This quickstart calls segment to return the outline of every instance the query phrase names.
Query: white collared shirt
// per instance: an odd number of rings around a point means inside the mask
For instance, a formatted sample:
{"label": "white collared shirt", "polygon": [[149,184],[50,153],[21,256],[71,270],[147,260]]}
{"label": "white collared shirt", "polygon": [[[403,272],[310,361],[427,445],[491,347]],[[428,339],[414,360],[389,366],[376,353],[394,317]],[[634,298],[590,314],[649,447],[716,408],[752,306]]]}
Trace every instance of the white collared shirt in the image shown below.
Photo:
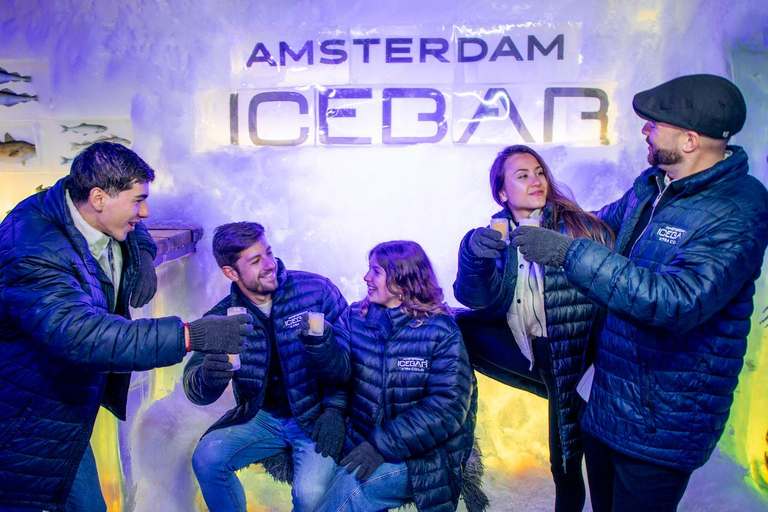
{"label": "white collared shirt", "polygon": [[[518,263],[516,287],[513,301],[506,315],[507,322],[522,353],[531,363],[530,370],[535,364],[532,346],[533,337],[547,337],[546,315],[544,305],[544,277],[542,265],[526,261],[518,248],[517,253]],[[540,210],[536,210],[530,217],[540,221]]]}
{"label": "white collared shirt", "polygon": [[[89,251],[98,262],[105,273],[110,279],[114,286],[114,297],[116,303],[121,279],[123,258],[120,244],[114,239],[91,226],[82,216],[71,199],[69,191],[65,190],[66,201],[75,226],[85,238],[87,242]],[[112,248],[112,262],[111,269],[108,255],[110,244]]]}

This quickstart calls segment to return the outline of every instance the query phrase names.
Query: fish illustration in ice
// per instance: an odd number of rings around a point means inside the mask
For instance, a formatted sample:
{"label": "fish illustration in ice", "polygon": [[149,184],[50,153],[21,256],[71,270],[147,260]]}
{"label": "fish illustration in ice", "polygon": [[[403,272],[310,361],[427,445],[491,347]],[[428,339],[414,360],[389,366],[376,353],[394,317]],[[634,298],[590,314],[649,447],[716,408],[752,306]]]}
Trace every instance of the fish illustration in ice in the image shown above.
{"label": "fish illustration in ice", "polygon": [[71,163],[74,159],[61,156],[60,157],[60,165],[63,165]]}
{"label": "fish illustration in ice", "polygon": [[32,101],[37,101],[37,96],[31,96],[24,93],[18,94],[13,91],[9,89],[5,88],[5,89],[0,90],[0,104],[4,106],[9,107],[13,106],[17,104]]}
{"label": "fish illustration in ice", "polygon": [[70,131],[77,134],[86,135],[101,133],[107,131],[107,126],[95,124],[89,124],[84,122],[79,125],[70,127],[69,126],[61,125],[62,129],[62,133]]}
{"label": "fish illustration in ice", "polygon": [[36,157],[36,149],[34,144],[21,140],[16,140],[9,134],[6,132],[4,142],[0,142],[0,161],[11,163],[20,163],[25,166],[26,161]]}
{"label": "fish illustration in ice", "polygon": [[113,135],[111,133],[109,137],[103,136],[98,138],[93,141],[85,141],[81,143],[71,142],[71,150],[78,150],[86,148],[95,143],[100,142],[105,142],[116,143],[128,146],[132,141]]}
{"label": "fish illustration in ice", "polygon": [[18,73],[14,72],[9,72],[4,69],[0,67],[0,84],[10,82],[31,82],[31,76],[23,76]]}

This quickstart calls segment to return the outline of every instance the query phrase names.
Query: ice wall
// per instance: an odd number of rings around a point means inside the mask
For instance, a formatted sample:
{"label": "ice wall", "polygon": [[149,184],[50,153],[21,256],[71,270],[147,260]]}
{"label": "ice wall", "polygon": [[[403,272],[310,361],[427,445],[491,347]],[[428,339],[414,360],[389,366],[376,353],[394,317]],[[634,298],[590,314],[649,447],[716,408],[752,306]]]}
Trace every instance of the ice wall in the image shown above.
{"label": "ice wall", "polygon": [[[487,170],[495,154],[503,145],[461,145],[453,143],[408,145],[261,147],[228,146],[229,128],[213,122],[229,116],[228,105],[207,102],[243,88],[235,79],[234,48],[268,40],[301,41],[308,37],[346,32],[355,27],[372,34],[453,34],[453,27],[493,28],[501,25],[548,24],[577,26],[577,65],[568,83],[550,83],[545,75],[521,73],[511,82],[523,86],[608,84],[610,106],[609,145],[558,141],[535,145],[585,208],[597,208],[617,198],[646,165],[641,121],[631,112],[633,94],[681,74],[708,72],[733,78],[746,94],[749,111],[746,127],[734,140],[751,154],[752,172],[765,182],[768,177],[765,121],[768,116],[768,12],[762,0],[655,0],[640,3],[628,0],[570,0],[508,3],[486,0],[356,2],[352,0],[257,2],[235,1],[201,2],[167,1],[3,0],[0,4],[0,65],[19,63],[36,69],[38,101],[25,119],[0,105],[0,124],[10,130],[30,130],[40,145],[40,162],[0,169],[0,215],[40,185],[49,185],[67,172],[60,155],[44,151],[61,140],[59,125],[75,126],[79,121],[110,120],[131,140],[131,146],[158,171],[150,199],[151,223],[200,225],[206,233],[194,258],[161,276],[162,296],[145,314],[195,316],[203,313],[225,293],[227,284],[210,255],[210,234],[216,225],[235,220],[256,220],[267,226],[270,243],[288,267],[323,273],[337,283],[350,302],[363,296],[367,249],[380,241],[403,238],[419,241],[431,257],[451,305],[458,242],[468,229],[485,224],[496,208],[488,193]],[[545,406],[540,400],[483,380],[480,431],[487,456],[494,511],[514,501],[516,510],[549,510],[552,490],[547,474]],[[686,511],[767,508],[752,488],[768,479],[763,457],[768,408],[761,397],[768,386],[768,353],[762,348],[764,331],[756,314],[749,356],[723,447],[732,458],[718,458],[734,478],[733,486],[718,495],[710,480],[693,481],[683,507]],[[130,500],[135,482],[144,490],[162,475],[137,475],[135,463],[126,489],[119,489],[123,471],[114,465],[101,470],[104,478],[114,475],[116,500],[110,506],[152,510]],[[165,395],[172,404],[179,368],[144,377],[156,391],[145,395],[139,416]],[[202,504],[181,481],[176,493],[158,493],[165,501],[154,510],[172,510],[181,503]],[[285,488],[266,483],[276,508],[286,507]],[[543,99],[529,96],[524,107],[539,119]],[[186,409],[199,427],[210,420],[210,411]],[[766,306],[765,286],[761,281],[755,303],[758,313]],[[129,424],[127,438],[151,434]],[[369,86],[400,85],[383,78]],[[257,490],[263,483],[258,476],[248,475]],[[265,81],[254,88],[277,89]],[[509,143],[521,142],[516,134]]]}

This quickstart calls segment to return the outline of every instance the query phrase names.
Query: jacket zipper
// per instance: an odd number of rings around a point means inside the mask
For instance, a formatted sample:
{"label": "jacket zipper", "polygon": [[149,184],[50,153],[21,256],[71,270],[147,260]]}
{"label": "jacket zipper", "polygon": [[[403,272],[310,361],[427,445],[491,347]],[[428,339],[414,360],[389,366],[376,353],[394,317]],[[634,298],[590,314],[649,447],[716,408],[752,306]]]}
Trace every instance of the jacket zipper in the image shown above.
{"label": "jacket zipper", "polygon": [[[654,201],[652,207],[652,211],[647,224],[643,230],[633,244],[632,248],[628,254],[630,258],[632,254],[639,241],[648,229],[653,220],[655,213],[656,208],[666,191],[671,187],[669,183],[660,193]],[[658,181],[657,182],[657,186],[659,186]]]}
{"label": "jacket zipper", "polygon": [[656,428],[654,416],[654,410],[653,403],[651,399],[651,385],[650,381],[651,377],[651,372],[647,363],[644,363],[643,368],[644,366],[644,403],[648,411],[648,423],[645,427],[649,433],[656,433]]}

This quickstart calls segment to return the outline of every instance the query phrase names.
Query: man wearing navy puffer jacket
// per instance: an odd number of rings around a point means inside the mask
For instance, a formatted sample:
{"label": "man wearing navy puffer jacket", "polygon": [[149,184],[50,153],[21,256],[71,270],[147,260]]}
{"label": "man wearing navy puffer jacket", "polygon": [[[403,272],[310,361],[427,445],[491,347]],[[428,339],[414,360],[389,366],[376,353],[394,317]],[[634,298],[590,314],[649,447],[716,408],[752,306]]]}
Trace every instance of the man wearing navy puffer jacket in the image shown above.
{"label": "man wearing navy puffer jacket", "polygon": [[614,252],[589,239],[571,239],[554,231],[522,226],[514,231],[512,240],[530,262],[562,266],[570,282],[608,312],[598,338],[594,364],[582,378],[581,393],[588,400],[582,421],[583,441],[592,503],[594,511],[675,511],[693,472],[708,460],[725,428],[746,349],[755,289],[768,240],[768,190],[748,172],[748,158],[743,148],[726,144],[744,126],[747,109],[740,90],[728,80],[714,75],[691,75],[677,78],[634,96],[634,112],[647,121],[642,130],[649,147],[648,161],[651,165],[620,200],[603,208],[597,215],[618,233]]}
{"label": "man wearing navy puffer jacket", "polygon": [[156,247],[141,220],[149,216],[146,200],[155,171],[135,153],[122,145],[102,142],[89,146],[75,158],[69,176],[18,204],[0,224],[0,435],[0,510],[105,512],[107,508],[100,489],[96,464],[89,442],[100,404],[124,421],[131,372],[179,363],[189,350],[226,353],[239,352],[243,334],[253,330],[248,315],[208,317],[186,324],[178,317],[130,320],[129,307],[141,307],[154,297],[157,282],[153,264]]}
{"label": "man wearing navy puffer jacket", "polygon": [[224,275],[232,282],[229,294],[207,313],[215,315],[225,314],[230,307],[244,307],[253,319],[255,333],[244,344],[239,369],[234,368],[225,354],[194,354],[184,369],[184,387],[187,397],[195,404],[206,405],[217,401],[231,380],[237,404],[204,433],[192,457],[192,465],[206,503],[212,512],[246,512],[246,497],[235,471],[279,454],[290,451],[293,463],[293,511],[311,512],[324,493],[336,466],[334,460],[341,451],[345,433],[344,413],[347,402],[346,392],[318,382],[301,357],[298,336],[302,315],[311,312],[322,312],[328,321],[335,321],[348,305],[338,289],[329,279],[313,273],[289,270],[275,256],[265,236],[264,226],[254,222],[236,222],[217,227],[213,239],[213,253]]}

